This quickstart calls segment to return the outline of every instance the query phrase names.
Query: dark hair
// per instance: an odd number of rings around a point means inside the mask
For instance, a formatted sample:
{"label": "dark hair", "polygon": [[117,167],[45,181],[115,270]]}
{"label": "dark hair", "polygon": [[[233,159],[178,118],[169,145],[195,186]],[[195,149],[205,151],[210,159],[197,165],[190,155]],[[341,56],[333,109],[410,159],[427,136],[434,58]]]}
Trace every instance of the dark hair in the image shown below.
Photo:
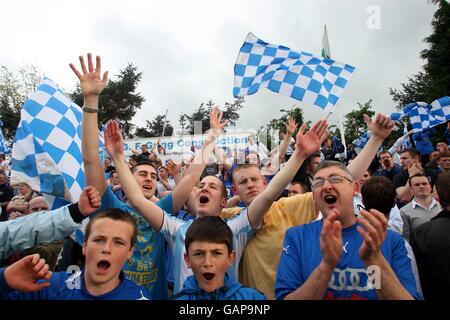
{"label": "dark hair", "polygon": [[190,245],[190,244],[196,241],[215,243],[224,244],[227,246],[229,254],[233,249],[233,235],[231,229],[223,219],[217,216],[204,216],[194,220],[194,221],[187,230],[185,240],[185,248],[187,253]]}
{"label": "dark hair", "polygon": [[215,175],[219,173],[219,168],[218,164],[215,163],[211,163],[206,165],[200,177],[200,181],[201,180],[206,176],[213,175]]}
{"label": "dark hair", "polygon": [[156,168],[154,162],[153,162],[148,159],[144,160],[145,159],[139,159],[136,164],[132,167],[131,166],[131,171],[133,174],[137,171],[137,167],[143,165],[147,165],[152,166],[155,170],[156,172]]}
{"label": "dark hair", "polygon": [[200,182],[206,177],[209,176],[215,177],[220,183],[219,185],[221,186],[222,192],[222,196],[226,198],[227,198],[227,190],[225,186],[223,181],[219,178],[216,176],[212,174],[206,174],[201,177]]}
{"label": "dark hair", "polygon": [[423,177],[427,178],[427,180],[430,184],[431,186],[431,184],[427,176],[421,173],[418,173],[408,178],[408,184],[411,188],[412,186],[411,180],[414,178],[419,177]]}
{"label": "dark hair", "polygon": [[392,208],[395,204],[396,194],[395,188],[391,181],[387,178],[382,176],[374,176],[365,182],[361,189],[362,201],[364,205],[366,210],[375,209],[381,212],[389,219],[389,214]]}
{"label": "dark hair", "polygon": [[386,153],[390,155],[392,158],[392,156],[391,152],[387,150],[384,150],[379,153],[379,157],[381,157],[382,154],[386,154]]}
{"label": "dark hair", "polygon": [[417,150],[416,150],[412,148],[406,148],[402,150],[400,154],[408,152],[412,159],[413,158],[418,157],[420,161],[421,155]]}
{"label": "dark hair", "polygon": [[447,206],[450,206],[450,171],[446,171],[446,172],[440,174],[437,179],[435,185],[437,193],[439,197],[439,201],[444,210]]}
{"label": "dark hair", "polygon": [[97,220],[104,218],[108,218],[117,221],[122,221],[128,223],[132,226],[133,230],[132,236],[130,240],[130,247],[134,246],[136,242],[137,232],[137,228],[135,223],[132,217],[126,212],[120,209],[115,208],[111,208],[104,211],[101,211],[90,217],[89,221],[86,227],[84,238],[84,242],[87,242],[90,234],[93,223]]}
{"label": "dark hair", "polygon": [[320,159],[321,155],[319,151],[317,151],[311,154],[306,158],[305,162],[308,164],[314,159],[314,158],[319,157]]}
{"label": "dark hair", "polygon": [[444,152],[440,152],[439,155],[439,159],[445,157],[443,158],[447,158],[450,157],[450,151],[446,150]]}

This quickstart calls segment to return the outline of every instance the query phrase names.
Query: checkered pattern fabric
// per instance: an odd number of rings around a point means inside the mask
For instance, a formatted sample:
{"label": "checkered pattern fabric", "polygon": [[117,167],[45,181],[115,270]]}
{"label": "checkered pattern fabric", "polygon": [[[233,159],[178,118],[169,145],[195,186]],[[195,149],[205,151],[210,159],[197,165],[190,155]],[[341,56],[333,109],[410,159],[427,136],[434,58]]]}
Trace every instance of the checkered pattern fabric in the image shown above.
{"label": "checkered pattern fabric", "polygon": [[409,117],[414,132],[420,132],[424,130],[446,122],[450,119],[450,98],[446,96],[436,100],[430,104],[423,102],[417,102],[411,103],[406,106],[398,112],[391,113],[390,117],[392,120],[399,121],[405,116]]}
{"label": "checkered pattern fabric", "polygon": [[53,208],[61,205],[66,202],[77,202],[84,186],[84,171],[81,150],[81,129],[82,111],[80,107],[74,103],[48,78],[44,78],[36,92],[30,95],[28,100],[24,105],[21,112],[21,119],[16,134],[12,152],[13,162],[12,166],[11,179],[12,184],[22,182],[28,183],[33,189],[59,198],[53,202]]}
{"label": "checkered pattern fabric", "polygon": [[450,97],[446,96],[436,100],[429,105],[428,104],[427,109],[434,118],[441,123],[444,123],[450,120]]}
{"label": "checkered pattern fabric", "polygon": [[[394,112],[390,114],[390,118],[395,121],[400,121],[403,117],[408,116],[410,120],[414,133],[420,132],[446,122],[450,120],[450,97],[446,96],[436,100],[430,104],[423,102],[414,102],[407,105],[401,110],[398,112]],[[353,142],[357,154],[364,147],[370,137],[370,131],[367,131],[358,139]]]}
{"label": "checkered pattern fabric", "polygon": [[354,149],[357,154],[362,150],[371,136],[371,132],[372,131],[368,130],[359,138],[357,140],[353,141],[353,143],[355,147]]}
{"label": "checkered pattern fabric", "polygon": [[12,152],[11,151],[6,140],[4,138],[3,133],[1,129],[2,125],[3,127],[3,123],[0,119],[0,153],[4,154],[8,154]]}
{"label": "checkered pattern fabric", "polygon": [[240,50],[234,69],[234,84],[233,95],[236,97],[254,94],[262,87],[266,87],[274,92],[284,94],[301,101],[315,105],[326,111],[331,111],[336,104],[344,89],[352,77],[355,70],[355,67],[328,59],[324,59],[303,51],[299,52],[294,51],[287,47],[263,42],[250,32]]}

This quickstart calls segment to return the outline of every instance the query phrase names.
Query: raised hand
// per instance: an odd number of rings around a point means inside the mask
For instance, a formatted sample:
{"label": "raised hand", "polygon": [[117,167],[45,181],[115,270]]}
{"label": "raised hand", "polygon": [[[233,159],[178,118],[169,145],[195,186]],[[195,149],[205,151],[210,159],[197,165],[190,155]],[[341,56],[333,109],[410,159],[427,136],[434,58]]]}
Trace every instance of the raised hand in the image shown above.
{"label": "raised hand", "polygon": [[380,256],[381,252],[381,248],[385,238],[386,237],[388,221],[384,214],[375,209],[371,209],[370,212],[365,210],[361,210],[361,216],[357,217],[358,223],[364,227],[357,226],[357,231],[361,234],[363,238],[363,242],[359,250],[359,254],[363,262],[367,262],[370,263],[376,260]]}
{"label": "raised hand", "polygon": [[88,216],[100,208],[101,204],[101,198],[100,194],[95,187],[91,186],[86,186],[83,190],[80,196],[80,198],[78,202],[78,206],[81,212],[84,216]]}
{"label": "raised hand", "polygon": [[211,129],[219,130],[217,131],[220,133],[224,127],[228,125],[229,121],[227,120],[222,121],[223,112],[221,111],[220,110],[218,106],[217,106],[213,108],[210,114],[210,125]]}
{"label": "raised hand", "polygon": [[101,77],[101,60],[100,56],[96,56],[96,63],[95,70],[93,65],[91,52],[87,54],[88,62],[88,69],[86,67],[83,56],[79,56],[82,73],[77,70],[73,64],[69,64],[70,67],[79,79],[82,93],[85,98],[91,96],[99,96],[105,87],[108,80],[108,71],[104,72],[103,77]]}
{"label": "raised hand", "polygon": [[173,177],[178,174],[179,174],[181,168],[180,164],[178,164],[171,160],[168,160],[166,167],[169,174]]}
{"label": "raised hand", "polygon": [[379,112],[376,116],[374,121],[372,121],[368,115],[364,113],[364,119],[367,125],[373,136],[376,136],[384,140],[386,138],[390,135],[394,127],[394,123],[389,117],[385,116],[380,113]]}
{"label": "raised hand", "polygon": [[327,120],[319,120],[305,135],[304,133],[306,126],[306,122],[302,125],[297,134],[296,141],[296,151],[300,152],[305,158],[314,152],[319,150],[322,143],[328,134],[327,127]]}
{"label": "raised hand", "polygon": [[342,255],[343,250],[342,231],[342,226],[341,222],[337,220],[339,213],[337,209],[334,209],[323,221],[323,225],[320,237],[320,245],[323,261],[330,269],[334,269]]}
{"label": "raised hand", "polygon": [[291,117],[290,116],[286,125],[286,131],[288,135],[293,136],[297,127],[297,124],[294,118]]}
{"label": "raised hand", "polygon": [[25,292],[32,292],[41,290],[46,287],[50,286],[49,282],[36,283],[40,280],[47,280],[52,277],[52,273],[49,269],[48,263],[47,265],[44,259],[40,259],[39,254],[34,254],[25,257],[6,268],[4,274],[5,279],[9,287],[15,290],[19,290]]}
{"label": "raised hand", "polygon": [[116,121],[110,120],[107,125],[104,136],[105,142],[105,146],[108,153],[114,161],[119,156],[123,156],[124,140],[120,130],[119,125]]}

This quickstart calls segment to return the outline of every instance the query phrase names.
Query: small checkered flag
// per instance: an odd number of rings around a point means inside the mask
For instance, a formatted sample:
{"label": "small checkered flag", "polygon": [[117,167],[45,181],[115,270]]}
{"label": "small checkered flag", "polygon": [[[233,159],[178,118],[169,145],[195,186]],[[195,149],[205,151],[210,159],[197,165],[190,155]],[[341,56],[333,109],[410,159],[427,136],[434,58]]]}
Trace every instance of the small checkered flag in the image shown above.
{"label": "small checkered flag", "polygon": [[9,147],[7,142],[4,137],[3,134],[1,127],[3,126],[3,123],[0,119],[0,153],[4,154],[8,154],[12,152],[11,151]]}
{"label": "small checkered flag", "polygon": [[296,52],[285,46],[270,44],[259,39],[250,32],[240,50],[234,69],[234,83],[233,96],[238,97],[254,94],[262,87],[266,87],[272,91],[286,95],[298,100],[315,105],[326,111],[331,112],[355,71],[355,67],[324,58],[316,57],[306,52]]}

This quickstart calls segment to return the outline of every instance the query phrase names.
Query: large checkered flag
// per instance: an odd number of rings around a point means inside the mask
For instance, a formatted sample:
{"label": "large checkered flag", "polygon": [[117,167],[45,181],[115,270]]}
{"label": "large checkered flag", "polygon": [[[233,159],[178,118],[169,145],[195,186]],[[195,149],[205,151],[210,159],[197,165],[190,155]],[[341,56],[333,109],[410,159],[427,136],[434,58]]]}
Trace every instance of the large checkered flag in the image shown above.
{"label": "large checkered flag", "polygon": [[234,84],[233,95],[237,97],[254,94],[262,87],[266,87],[272,91],[286,95],[298,100],[315,105],[328,112],[332,111],[343,91],[352,77],[355,70],[355,67],[324,58],[316,57],[306,52],[296,52],[285,46],[270,44],[259,39],[250,32],[240,50],[234,69]]}
{"label": "large checkered flag", "polygon": [[[48,78],[44,78],[36,92],[30,95],[28,100],[23,106],[21,113],[21,119],[16,134],[12,152],[13,161],[11,175],[11,184],[26,182],[32,189],[55,197],[59,200],[53,204],[53,208],[66,202],[77,202],[84,186],[84,171],[81,150],[81,128],[82,112],[80,107],[74,103]],[[104,144],[102,134],[100,145]]]}

